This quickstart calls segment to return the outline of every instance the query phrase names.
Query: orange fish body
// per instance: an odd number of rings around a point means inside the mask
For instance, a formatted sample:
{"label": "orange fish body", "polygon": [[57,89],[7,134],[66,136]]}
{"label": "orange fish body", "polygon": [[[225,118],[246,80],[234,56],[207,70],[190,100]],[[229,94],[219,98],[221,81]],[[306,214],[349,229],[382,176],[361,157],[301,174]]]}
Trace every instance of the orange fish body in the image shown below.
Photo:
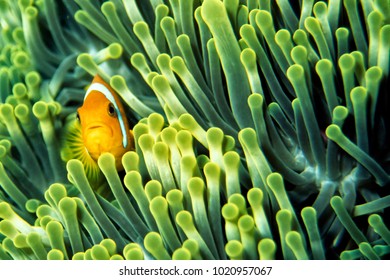
{"label": "orange fish body", "polygon": [[86,150],[91,157],[96,161],[103,152],[108,152],[114,155],[117,170],[122,170],[121,157],[126,152],[134,149],[134,140],[132,132],[129,128],[129,124],[125,114],[123,106],[117,94],[100,76],[96,75],[88,89],[85,96],[83,105],[77,110],[78,116],[81,126],[82,139]]}

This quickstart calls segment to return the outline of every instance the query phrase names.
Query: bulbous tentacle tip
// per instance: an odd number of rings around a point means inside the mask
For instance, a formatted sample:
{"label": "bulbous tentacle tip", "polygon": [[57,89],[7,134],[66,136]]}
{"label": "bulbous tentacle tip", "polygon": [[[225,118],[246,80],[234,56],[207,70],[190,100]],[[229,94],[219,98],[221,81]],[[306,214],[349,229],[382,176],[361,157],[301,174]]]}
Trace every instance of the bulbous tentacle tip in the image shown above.
{"label": "bulbous tentacle tip", "polygon": [[110,168],[108,167],[115,166],[115,157],[112,153],[106,152],[105,152],[101,154],[98,159],[98,164],[101,169]]}
{"label": "bulbous tentacle tip", "polygon": [[53,249],[49,251],[47,255],[47,260],[63,260],[65,259],[64,256],[63,252],[57,249]]}
{"label": "bulbous tentacle tip", "polygon": [[84,167],[83,166],[83,165],[81,161],[77,159],[72,159],[68,161],[66,165],[68,172],[74,171],[77,170]]}
{"label": "bulbous tentacle tip", "polygon": [[145,256],[141,248],[134,248],[127,250],[124,254],[124,258],[127,260],[144,260],[145,258]]}
{"label": "bulbous tentacle tip", "polygon": [[260,258],[260,260],[273,260],[275,259],[275,255],[277,248],[276,244],[274,240],[267,238],[263,238],[258,244],[258,251]]}
{"label": "bulbous tentacle tip", "polygon": [[227,243],[226,242],[225,249],[226,253],[231,260],[242,260],[243,258],[244,249],[242,243],[237,240],[232,240]]}
{"label": "bulbous tentacle tip", "polygon": [[172,255],[172,260],[191,260],[192,258],[191,253],[188,249],[184,248],[180,248],[176,250],[175,250]]}

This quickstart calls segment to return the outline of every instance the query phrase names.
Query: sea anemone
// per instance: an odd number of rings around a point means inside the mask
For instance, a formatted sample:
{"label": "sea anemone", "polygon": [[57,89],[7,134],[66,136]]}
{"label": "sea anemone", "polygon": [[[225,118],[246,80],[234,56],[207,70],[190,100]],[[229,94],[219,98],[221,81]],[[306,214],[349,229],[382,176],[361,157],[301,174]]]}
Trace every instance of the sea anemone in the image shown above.
{"label": "sea anemone", "polygon": [[[155,0],[147,1],[125,0],[98,1],[80,0],[0,0],[0,259],[177,259],[385,259],[390,257],[390,191],[389,119],[386,112],[389,105],[388,87],[390,55],[390,1],[329,0],[325,1],[302,0],[293,3],[283,0]],[[86,87],[97,73],[119,94],[127,108],[135,140],[135,149],[122,156],[123,171],[118,173],[112,153],[103,153],[96,162],[85,156],[75,116],[76,109],[81,105]]]}

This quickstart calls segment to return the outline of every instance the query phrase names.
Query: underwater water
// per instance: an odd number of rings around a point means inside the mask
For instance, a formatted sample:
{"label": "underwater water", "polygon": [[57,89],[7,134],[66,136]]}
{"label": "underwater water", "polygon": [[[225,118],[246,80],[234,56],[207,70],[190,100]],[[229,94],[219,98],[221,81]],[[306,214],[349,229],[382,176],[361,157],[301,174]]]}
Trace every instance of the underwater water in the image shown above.
{"label": "underwater water", "polygon": [[[117,0],[103,1],[81,0],[0,0],[0,259],[87,259],[135,260],[140,259],[263,259],[390,259],[390,124],[389,120],[390,2],[386,0],[275,1],[271,0]],[[134,148],[119,157],[122,166],[116,168],[116,159],[112,153],[102,153],[96,162],[86,151],[75,111],[82,105],[87,88],[97,74],[121,96],[134,138]]]}

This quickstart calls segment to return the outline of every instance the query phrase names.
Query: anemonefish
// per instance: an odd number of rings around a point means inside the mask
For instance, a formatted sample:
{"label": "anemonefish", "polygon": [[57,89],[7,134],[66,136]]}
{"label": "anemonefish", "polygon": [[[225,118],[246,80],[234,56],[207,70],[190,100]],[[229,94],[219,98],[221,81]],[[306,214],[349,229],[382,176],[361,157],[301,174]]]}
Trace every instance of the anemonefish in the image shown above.
{"label": "anemonefish", "polygon": [[123,169],[121,162],[122,155],[126,152],[134,149],[134,138],[132,132],[129,128],[129,124],[122,104],[116,92],[98,75],[96,75],[87,90],[84,99],[83,105],[77,111],[77,117],[81,125],[81,136],[86,150],[93,160],[97,161],[99,157],[102,153],[108,152],[114,155],[116,162],[116,167],[119,171]]}

